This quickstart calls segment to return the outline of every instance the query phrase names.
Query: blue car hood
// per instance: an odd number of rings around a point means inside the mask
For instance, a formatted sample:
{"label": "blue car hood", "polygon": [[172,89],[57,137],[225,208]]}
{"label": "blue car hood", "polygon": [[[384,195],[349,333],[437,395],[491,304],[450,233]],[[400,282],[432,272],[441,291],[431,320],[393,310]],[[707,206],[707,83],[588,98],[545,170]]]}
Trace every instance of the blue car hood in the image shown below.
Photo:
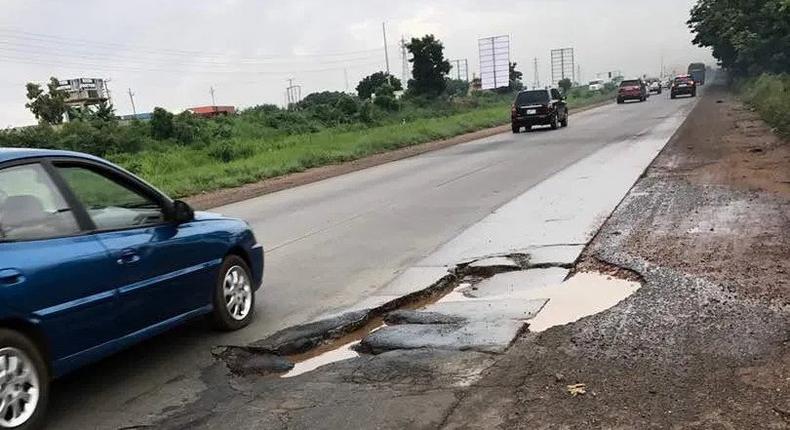
{"label": "blue car hood", "polygon": [[194,216],[195,220],[199,221],[214,220],[225,220],[234,219],[217,213],[201,211],[195,211]]}

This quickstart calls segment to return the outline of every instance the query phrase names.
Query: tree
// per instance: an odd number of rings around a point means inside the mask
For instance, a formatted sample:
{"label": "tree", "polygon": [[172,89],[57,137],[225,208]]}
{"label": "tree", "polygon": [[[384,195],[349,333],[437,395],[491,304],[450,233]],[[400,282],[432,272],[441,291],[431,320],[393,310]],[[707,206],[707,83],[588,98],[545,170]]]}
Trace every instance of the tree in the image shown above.
{"label": "tree", "polygon": [[151,121],[150,119],[151,133],[152,137],[159,140],[167,139],[173,136],[174,127],[173,126],[173,121],[174,115],[161,107],[155,107],[152,114]]}
{"label": "tree", "polygon": [[523,85],[522,81],[523,73],[516,69],[517,63],[512,61],[509,65],[509,89],[512,91],[519,91],[523,89]]}
{"label": "tree", "polygon": [[565,79],[561,79],[558,83],[558,86],[563,90],[563,94],[568,94],[568,92],[572,86],[572,81],[568,78],[563,78]]}
{"label": "tree", "polygon": [[443,51],[443,44],[432,35],[427,35],[420,39],[413,37],[406,47],[413,57],[409,60],[413,65],[412,71],[413,79],[409,80],[408,85],[409,91],[415,95],[422,96],[435,97],[444,92],[446,85],[445,77],[449,72],[451,67],[449,62],[444,58]]}
{"label": "tree", "polygon": [[449,77],[446,81],[446,85],[445,94],[452,97],[455,96],[465,96],[468,94],[470,86],[469,82],[461,79],[449,79]]}
{"label": "tree", "polygon": [[740,75],[753,75],[765,72],[774,73],[783,73],[790,72],[790,3],[786,0],[698,0],[697,4],[693,7],[687,24],[695,36],[692,42],[699,46],[712,48],[713,56],[725,67]]}
{"label": "tree", "polygon": [[66,104],[67,92],[58,89],[59,83],[57,78],[51,76],[50,81],[47,85],[47,90],[46,94],[39,84],[28,82],[26,85],[26,95],[30,102],[26,103],[25,107],[29,109],[40,122],[51,124],[59,124],[63,122],[63,118],[68,108]]}
{"label": "tree", "polygon": [[401,81],[397,78],[383,71],[379,71],[363,78],[359,83],[356,88],[359,98],[363,100],[370,100],[373,94],[377,94],[380,88],[385,85],[389,85],[393,91],[399,91],[403,89]]}

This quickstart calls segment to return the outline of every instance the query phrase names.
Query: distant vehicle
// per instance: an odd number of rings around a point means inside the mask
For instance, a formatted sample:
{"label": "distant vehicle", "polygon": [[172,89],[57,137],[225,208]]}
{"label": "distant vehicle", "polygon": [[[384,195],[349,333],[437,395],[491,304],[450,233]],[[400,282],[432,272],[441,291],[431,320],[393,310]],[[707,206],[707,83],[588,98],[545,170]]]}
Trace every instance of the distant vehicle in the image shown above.
{"label": "distant vehicle", "polygon": [[596,80],[593,80],[589,82],[588,90],[591,91],[603,91],[605,87],[605,81],[600,79]]}
{"label": "distant vehicle", "polygon": [[647,81],[648,87],[648,91],[650,92],[654,92],[658,94],[662,94],[662,86],[660,80],[657,78],[648,78]]}
{"label": "distant vehicle", "polygon": [[561,126],[565,128],[568,124],[568,109],[565,99],[557,88],[550,89],[530,90],[521,91],[517,96],[512,106],[511,113],[511,121],[513,133],[519,133],[522,126],[528,131],[534,126],[539,125],[550,125],[552,129],[556,129]]}
{"label": "distant vehicle", "polygon": [[262,283],[263,252],[247,222],[215,214],[194,212],[186,203],[168,197],[134,175],[95,156],[65,151],[1,148],[0,153],[0,383],[0,428],[25,429],[40,427],[50,390],[50,380],[202,315],[209,315],[218,329],[233,330],[246,326],[254,316],[254,293]]}
{"label": "distant vehicle", "polygon": [[705,81],[706,71],[706,67],[704,63],[691,63],[688,68],[688,75],[694,80],[695,84],[700,86],[704,85]]}
{"label": "distant vehicle", "polygon": [[617,97],[617,103],[621,104],[628,100],[638,100],[641,102],[645,101],[649,97],[649,93],[645,84],[645,82],[640,79],[630,79],[628,80],[623,80],[620,84]]}
{"label": "distant vehicle", "polygon": [[670,91],[670,95],[671,99],[675,99],[679,95],[689,95],[692,97],[696,97],[696,84],[692,77],[688,75],[678,75],[674,80]]}

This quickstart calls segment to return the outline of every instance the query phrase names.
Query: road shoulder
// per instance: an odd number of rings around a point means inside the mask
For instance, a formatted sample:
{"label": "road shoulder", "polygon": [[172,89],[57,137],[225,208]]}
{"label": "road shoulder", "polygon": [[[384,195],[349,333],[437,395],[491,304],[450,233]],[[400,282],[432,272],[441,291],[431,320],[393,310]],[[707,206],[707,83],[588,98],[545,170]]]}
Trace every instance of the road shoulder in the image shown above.
{"label": "road shoulder", "polygon": [[[774,136],[767,127],[722,87],[712,87],[671,142],[619,206],[584,253],[578,269],[636,273],[646,281],[639,291],[609,310],[573,323],[522,337],[457,403],[445,424],[447,428],[770,428],[786,428],[790,423],[790,286],[787,279],[790,272],[790,181],[790,145]],[[585,393],[574,395],[569,386],[584,383]],[[483,421],[480,417],[496,417],[496,421]]]}

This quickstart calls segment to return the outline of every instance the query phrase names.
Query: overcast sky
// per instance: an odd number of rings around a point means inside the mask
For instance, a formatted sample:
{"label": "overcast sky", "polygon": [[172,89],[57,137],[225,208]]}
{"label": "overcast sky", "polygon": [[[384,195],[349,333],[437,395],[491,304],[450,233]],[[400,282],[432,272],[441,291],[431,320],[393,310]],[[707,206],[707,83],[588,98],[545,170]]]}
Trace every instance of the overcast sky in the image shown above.
{"label": "overcast sky", "polygon": [[443,41],[447,59],[468,58],[470,73],[478,73],[477,38],[503,34],[511,37],[511,60],[517,62],[527,84],[533,82],[533,58],[538,58],[540,79],[544,85],[550,76],[549,49],[573,46],[584,82],[595,78],[596,73],[620,69],[628,76],[659,74],[662,58],[667,69],[683,69],[690,61],[714,62],[708,50],[694,47],[685,22],[694,0],[644,0],[628,2],[620,0],[539,0],[519,1],[487,0],[323,0],[256,1],[252,0],[140,0],[117,1],[97,0],[0,0],[0,127],[35,123],[33,116],[24,107],[26,81],[44,82],[49,78],[100,77],[108,79],[113,101],[119,115],[132,112],[128,89],[133,91],[137,112],[149,112],[157,105],[174,111],[212,103],[208,88],[215,87],[216,103],[245,107],[263,103],[283,104],[288,77],[302,86],[302,94],[324,90],[353,90],[360,78],[385,67],[381,24],[386,21],[392,74],[401,76],[402,64],[398,42],[401,36],[412,37],[431,33]]}

